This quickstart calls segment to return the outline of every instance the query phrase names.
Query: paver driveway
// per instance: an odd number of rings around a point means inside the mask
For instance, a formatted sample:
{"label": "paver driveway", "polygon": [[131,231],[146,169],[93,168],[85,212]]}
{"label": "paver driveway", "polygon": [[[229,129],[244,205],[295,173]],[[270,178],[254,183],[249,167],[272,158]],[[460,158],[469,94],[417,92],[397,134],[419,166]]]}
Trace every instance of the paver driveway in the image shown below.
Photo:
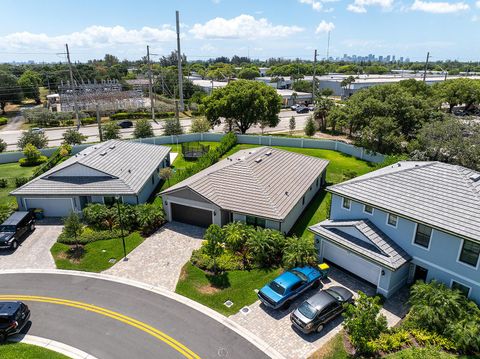
{"label": "paver driveway", "polygon": [[128,255],[128,260],[119,262],[103,273],[127,278],[139,281],[156,286],[160,286],[168,289],[174,292],[183,265],[190,259],[192,250],[200,248],[204,232],[203,228],[198,227],[176,222],[169,222],[145,241]]}
{"label": "paver driveway", "polygon": [[[247,315],[240,312],[230,317],[234,321],[255,334],[261,338],[286,357],[290,359],[298,359],[307,357],[322,346],[341,330],[342,317],[340,316],[326,325],[321,333],[313,333],[309,335],[305,335],[293,329],[289,317],[291,312],[304,300],[316,293],[320,289],[311,289],[291,304],[290,309],[280,310],[274,310],[266,307],[258,301],[249,306],[250,311]],[[341,285],[356,293],[359,289],[368,295],[375,295],[375,288],[366,282],[357,279],[347,274],[336,268],[331,268],[331,272],[329,278],[323,281],[323,289],[336,285]],[[390,325],[398,323],[400,313],[394,313],[381,309],[386,316]],[[389,307],[400,308],[396,304]]]}
{"label": "paver driveway", "polygon": [[15,252],[0,250],[0,270],[15,269],[54,269],[56,268],[50,249],[56,241],[63,227],[58,220],[45,219],[47,220],[37,221],[36,228],[19,246]]}

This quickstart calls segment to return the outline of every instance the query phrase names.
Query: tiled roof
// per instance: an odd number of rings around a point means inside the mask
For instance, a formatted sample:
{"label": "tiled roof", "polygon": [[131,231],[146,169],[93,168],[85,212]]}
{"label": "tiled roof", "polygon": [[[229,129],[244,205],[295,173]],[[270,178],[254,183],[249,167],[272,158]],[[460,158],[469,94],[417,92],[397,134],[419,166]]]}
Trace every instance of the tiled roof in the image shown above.
{"label": "tiled roof", "polygon": [[447,164],[439,162],[425,162],[403,161],[387,167],[327,188],[330,192],[381,208],[391,212],[451,233],[476,240],[480,240],[480,173],[460,166]]}
{"label": "tiled roof", "polygon": [[161,194],[173,194],[177,190],[184,188],[189,188],[223,209],[278,220],[283,220],[309,188],[322,173],[328,164],[327,160],[282,150],[264,147],[242,150],[166,190]]}
{"label": "tiled roof", "polygon": [[[336,221],[326,220],[309,228],[311,231],[327,239],[360,255],[378,263],[390,269],[395,270],[399,268],[410,260],[411,258],[405,251],[370,221],[366,220],[350,221]],[[351,229],[354,228],[366,239],[362,239],[347,232],[341,229]]]}
{"label": "tiled roof", "polygon": [[[100,144],[92,145],[19,188],[11,192],[12,195],[73,195],[77,194],[88,195],[106,194],[131,195],[137,194],[170,151],[170,147],[145,144],[129,141],[110,140]],[[79,164],[89,169],[101,172],[105,175],[97,177],[91,176],[76,176],[62,175],[62,171],[76,164]]]}

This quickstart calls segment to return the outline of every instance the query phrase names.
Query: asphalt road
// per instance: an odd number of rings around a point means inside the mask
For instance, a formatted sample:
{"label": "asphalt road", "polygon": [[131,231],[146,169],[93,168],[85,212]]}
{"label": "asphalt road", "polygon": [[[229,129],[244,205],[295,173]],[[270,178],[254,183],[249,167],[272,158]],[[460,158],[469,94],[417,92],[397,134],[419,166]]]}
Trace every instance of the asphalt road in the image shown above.
{"label": "asphalt road", "polygon": [[[178,302],[160,295],[138,288],[103,280],[71,275],[51,274],[0,274],[0,300],[4,295],[49,297],[78,302],[83,304],[63,304],[58,299],[45,301],[25,300],[31,310],[31,325],[27,333],[65,343],[84,351],[100,359],[143,358],[190,358],[188,353],[193,353],[191,358],[227,358],[244,359],[268,358],[265,354],[239,335],[206,315]],[[167,335],[180,344],[176,345],[171,342]]]}

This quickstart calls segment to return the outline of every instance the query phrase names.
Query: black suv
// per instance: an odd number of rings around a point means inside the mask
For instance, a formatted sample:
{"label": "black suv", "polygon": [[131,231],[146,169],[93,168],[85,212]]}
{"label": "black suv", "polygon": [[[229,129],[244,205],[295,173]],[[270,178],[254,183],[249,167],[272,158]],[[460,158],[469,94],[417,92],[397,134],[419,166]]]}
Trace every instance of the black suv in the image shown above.
{"label": "black suv", "polygon": [[32,232],[35,228],[35,218],[33,213],[29,211],[16,211],[0,225],[0,249],[11,249],[15,250],[18,246],[19,242],[24,239],[27,232]]}
{"label": "black suv", "polygon": [[25,326],[28,322],[30,318],[30,311],[27,305],[21,302],[0,302],[0,342],[4,342],[8,336],[20,333],[20,332]]}

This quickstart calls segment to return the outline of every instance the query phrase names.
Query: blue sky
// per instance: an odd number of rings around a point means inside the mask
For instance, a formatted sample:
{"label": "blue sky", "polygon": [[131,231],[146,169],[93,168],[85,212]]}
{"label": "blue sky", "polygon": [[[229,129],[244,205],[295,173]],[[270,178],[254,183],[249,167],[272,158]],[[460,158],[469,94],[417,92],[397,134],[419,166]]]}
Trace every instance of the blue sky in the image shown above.
{"label": "blue sky", "polygon": [[182,51],[191,59],[238,55],[264,59],[269,57],[312,58],[314,48],[318,49],[320,58],[326,55],[327,31],[331,31],[330,55],[342,57],[344,53],[363,55],[367,54],[404,56],[420,62],[429,50],[433,59],[455,59],[473,61],[480,61],[480,0],[429,1],[425,0],[194,0],[159,1],[85,0],[75,2],[63,0],[22,1],[2,0],[2,25],[0,29],[0,61],[63,61],[63,44],[68,41],[73,60],[84,60],[101,57],[108,52],[122,58],[134,59],[144,55],[147,43],[155,54],[165,55],[175,48],[175,10],[179,10],[182,26]]}

